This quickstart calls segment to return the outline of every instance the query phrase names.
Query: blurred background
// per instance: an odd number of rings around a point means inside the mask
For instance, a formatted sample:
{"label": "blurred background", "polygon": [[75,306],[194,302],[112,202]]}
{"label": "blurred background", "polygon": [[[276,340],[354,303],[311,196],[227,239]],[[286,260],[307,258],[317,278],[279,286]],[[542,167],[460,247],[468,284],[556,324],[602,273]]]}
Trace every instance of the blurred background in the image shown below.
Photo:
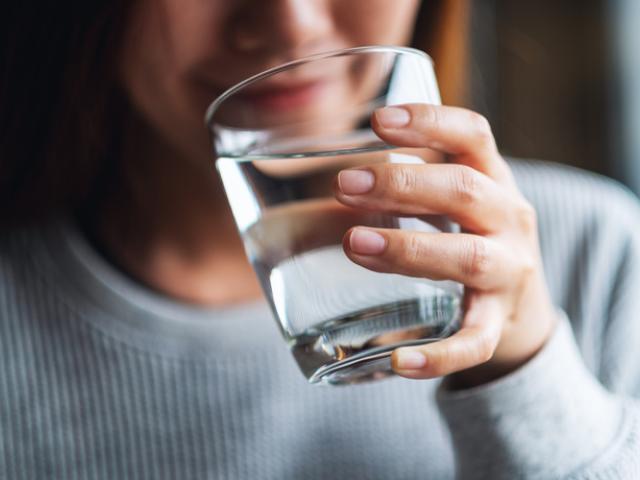
{"label": "blurred background", "polygon": [[[446,100],[473,108],[489,118],[501,150],[505,155],[550,160],[577,166],[616,178],[640,194],[640,0],[582,0],[578,2],[561,2],[553,0],[452,0],[447,3],[451,19],[455,18],[457,37],[464,56],[463,85],[444,86]],[[441,69],[447,69],[446,59],[437,59]]]}

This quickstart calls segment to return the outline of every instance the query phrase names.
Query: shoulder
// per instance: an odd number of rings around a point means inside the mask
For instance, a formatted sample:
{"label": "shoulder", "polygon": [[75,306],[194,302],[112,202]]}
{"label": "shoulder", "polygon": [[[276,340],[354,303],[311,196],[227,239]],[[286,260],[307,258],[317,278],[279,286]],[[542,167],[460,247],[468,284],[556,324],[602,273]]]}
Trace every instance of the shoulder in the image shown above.
{"label": "shoulder", "polygon": [[30,226],[0,230],[0,321],[4,322],[10,317],[14,318],[32,314],[36,309],[40,309],[40,304],[49,301],[49,305],[53,305],[52,300],[57,299],[59,280],[51,274],[52,259],[56,254],[55,246],[49,244],[51,225],[47,224],[39,224]]}
{"label": "shoulder", "polygon": [[38,237],[37,232],[30,228],[13,228],[0,230],[0,309],[6,308],[7,303],[20,296],[20,292],[28,291],[30,285],[34,284],[34,268],[37,264],[35,242]]}
{"label": "shoulder", "polygon": [[548,286],[555,303],[566,311],[570,318],[585,360],[593,367],[598,364],[602,349],[600,344],[608,331],[616,324],[625,325],[620,329],[634,338],[640,338],[640,322],[635,322],[638,331],[632,335],[629,321],[640,309],[640,296],[634,293],[640,283],[640,204],[637,197],[618,182],[599,175],[570,167],[541,161],[509,160],[519,188],[536,210],[541,250]]}
{"label": "shoulder", "polygon": [[540,236],[543,244],[555,239],[576,248],[583,244],[587,244],[591,254],[596,246],[607,249],[611,259],[625,251],[633,250],[640,255],[640,201],[635,195],[620,183],[601,175],[575,168],[549,162],[530,160],[508,159],[520,190],[537,211]]}
{"label": "shoulder", "polygon": [[567,166],[541,161],[509,160],[520,190],[537,211],[540,239],[543,247],[550,248],[554,242],[562,242],[574,249],[582,249],[584,254],[594,255],[596,250],[608,253],[612,261],[623,254],[640,255],[640,203],[637,197],[621,184],[604,176]]}
{"label": "shoulder", "polygon": [[640,219],[640,203],[637,197],[621,184],[607,177],[573,167],[542,161],[508,159],[519,187],[525,196],[533,205],[544,220],[548,216],[562,217],[569,214],[576,221],[591,223],[621,223],[628,227],[633,227],[630,231],[636,230],[637,225],[632,225]]}

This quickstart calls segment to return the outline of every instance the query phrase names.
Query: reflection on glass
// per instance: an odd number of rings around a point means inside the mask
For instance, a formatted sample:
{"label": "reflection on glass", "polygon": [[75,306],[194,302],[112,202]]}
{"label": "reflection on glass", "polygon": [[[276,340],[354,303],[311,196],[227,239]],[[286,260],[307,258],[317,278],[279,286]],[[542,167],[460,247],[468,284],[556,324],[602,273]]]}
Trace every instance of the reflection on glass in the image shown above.
{"label": "reflection on glass", "polygon": [[338,203],[332,195],[332,182],[342,168],[385,162],[422,164],[434,160],[433,152],[426,149],[395,148],[382,142],[369,127],[369,117],[375,108],[392,103],[422,102],[440,103],[430,60],[424,54],[408,49],[377,47],[356,49],[312,58],[258,76],[227,92],[211,106],[208,116],[218,157],[217,166],[246,249],[277,320],[299,366],[311,382],[346,384],[381,378],[390,374],[389,356],[394,347],[429,342],[448,336],[458,327],[462,289],[460,284],[372,272],[350,262],[342,250],[342,238],[349,228],[357,225],[432,231],[455,231],[457,227],[445,218],[437,216],[429,219],[403,218],[350,208]]}

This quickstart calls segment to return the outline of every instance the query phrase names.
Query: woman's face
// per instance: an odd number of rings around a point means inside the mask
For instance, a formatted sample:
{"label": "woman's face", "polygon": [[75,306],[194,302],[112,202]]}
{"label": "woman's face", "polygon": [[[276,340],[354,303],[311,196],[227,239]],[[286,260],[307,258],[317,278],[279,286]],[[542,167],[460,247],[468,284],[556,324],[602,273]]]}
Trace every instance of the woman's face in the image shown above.
{"label": "woman's face", "polygon": [[[375,44],[407,44],[420,0],[138,0],[132,11],[125,33],[119,65],[123,85],[134,106],[150,126],[153,132],[181,156],[205,165],[210,161],[209,141],[203,118],[207,105],[225,89],[250,75],[290,60],[315,53],[353,46]],[[338,85],[342,79],[334,77],[333,83]]]}

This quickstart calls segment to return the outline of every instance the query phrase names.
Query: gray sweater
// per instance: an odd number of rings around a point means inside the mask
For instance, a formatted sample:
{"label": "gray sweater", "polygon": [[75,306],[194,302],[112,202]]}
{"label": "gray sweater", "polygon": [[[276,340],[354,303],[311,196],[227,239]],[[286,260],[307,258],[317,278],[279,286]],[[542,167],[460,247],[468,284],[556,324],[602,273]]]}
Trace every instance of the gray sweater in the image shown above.
{"label": "gray sweater", "polygon": [[492,383],[464,391],[446,391],[440,380],[416,381],[396,378],[360,386],[326,387],[308,385],[294,363],[264,302],[220,309],[199,309],[164,298],[135,284],[103,261],[68,222],[31,229],[2,233],[0,240],[0,479],[352,479],[539,479],[640,479],[640,329],[640,209],[635,198],[610,181],[578,171],[547,164],[513,162],[519,185],[538,211],[542,250],[548,283],[556,304],[566,315],[545,348],[524,367]]}

